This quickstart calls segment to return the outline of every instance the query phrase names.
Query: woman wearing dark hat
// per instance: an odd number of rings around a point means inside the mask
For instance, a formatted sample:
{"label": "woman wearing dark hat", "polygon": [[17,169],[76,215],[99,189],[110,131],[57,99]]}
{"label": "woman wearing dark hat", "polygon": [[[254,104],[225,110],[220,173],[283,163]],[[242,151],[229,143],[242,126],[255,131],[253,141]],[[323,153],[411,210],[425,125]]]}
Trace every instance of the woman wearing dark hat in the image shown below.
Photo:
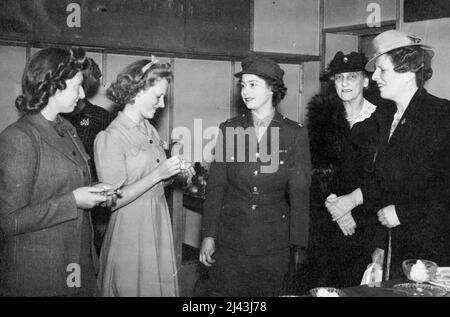
{"label": "woman wearing dark hat", "polygon": [[251,56],[242,61],[242,71],[234,75],[240,79],[242,99],[250,112],[220,124],[220,132],[215,152],[215,160],[211,165],[209,181],[207,188],[202,227],[203,240],[200,253],[200,261],[210,268],[208,285],[211,296],[276,296],[282,294],[289,267],[290,246],[307,246],[307,231],[301,228],[308,228],[310,171],[310,158],[307,131],[297,123],[282,116],[275,108],[285,95],[287,90],[283,82],[284,71],[270,59]]}
{"label": "woman wearing dark hat", "polygon": [[369,73],[364,70],[367,59],[363,53],[352,52],[347,55],[340,51],[334,57],[321,79],[327,81],[326,93],[314,96],[308,106],[308,129],[310,138],[313,173],[311,189],[311,215],[310,240],[307,258],[298,275],[298,292],[305,292],[309,287],[322,286],[344,287],[359,284],[367,265],[370,261],[371,248],[368,244],[373,234],[373,228],[376,221],[376,217],[367,217],[364,211],[354,214],[355,220],[350,213],[332,222],[323,202],[330,194],[345,194],[364,179],[371,176],[372,164],[378,141],[381,113],[384,107],[378,107],[367,100],[369,85]]}
{"label": "woman wearing dark hat", "polygon": [[[402,261],[409,258],[433,260],[441,266],[448,266],[450,262],[449,228],[450,184],[450,101],[432,96],[422,86],[432,76],[431,59],[434,54],[430,47],[422,44],[417,38],[396,30],[391,30],[380,34],[373,41],[375,52],[374,57],[366,64],[366,69],[375,71],[372,78],[377,82],[382,97],[395,102],[397,110],[382,129],[382,142],[375,161],[374,177],[362,183],[352,192],[326,203],[332,216],[343,214],[363,203],[372,214],[377,214],[382,230],[378,230],[378,248],[372,257],[378,260],[384,258],[384,275],[385,279],[405,276],[402,272]],[[356,209],[352,214],[357,215]]]}

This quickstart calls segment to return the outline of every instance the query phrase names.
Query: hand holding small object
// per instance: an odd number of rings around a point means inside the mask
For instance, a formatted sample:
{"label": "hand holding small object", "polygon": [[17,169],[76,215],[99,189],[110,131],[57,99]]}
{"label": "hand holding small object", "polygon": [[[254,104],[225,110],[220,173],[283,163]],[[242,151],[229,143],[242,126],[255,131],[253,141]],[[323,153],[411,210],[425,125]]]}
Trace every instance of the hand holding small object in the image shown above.
{"label": "hand holding small object", "polygon": [[91,187],[85,186],[87,187],[81,187],[74,190],[72,192],[74,196],[77,207],[81,209],[90,209],[97,205],[106,201],[106,197],[100,193],[103,191],[102,188],[96,187],[95,186]]}
{"label": "hand holding small object", "polygon": [[160,180],[164,180],[169,178],[174,175],[179,173],[181,170],[181,165],[182,165],[180,156],[178,155],[174,155],[157,166],[156,171]]}
{"label": "hand holding small object", "polygon": [[126,181],[126,177],[125,179],[115,185],[111,185],[104,183],[100,183],[95,185],[94,187],[98,187],[103,189],[100,193],[101,195],[106,197],[106,201],[100,204],[104,207],[108,207],[109,208],[116,205],[117,198],[120,198],[122,193],[121,189]]}

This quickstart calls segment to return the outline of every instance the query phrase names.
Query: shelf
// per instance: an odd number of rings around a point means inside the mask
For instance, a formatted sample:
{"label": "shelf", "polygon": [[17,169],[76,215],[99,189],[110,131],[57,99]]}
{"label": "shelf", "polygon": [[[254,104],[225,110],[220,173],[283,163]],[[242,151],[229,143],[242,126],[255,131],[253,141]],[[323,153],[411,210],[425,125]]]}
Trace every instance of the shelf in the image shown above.
{"label": "shelf", "polygon": [[380,27],[368,27],[367,24],[362,24],[330,28],[325,28],[321,31],[324,33],[328,33],[343,34],[360,36],[363,35],[367,35],[378,34],[396,27],[396,23],[395,19],[390,21],[384,21],[380,23]]}

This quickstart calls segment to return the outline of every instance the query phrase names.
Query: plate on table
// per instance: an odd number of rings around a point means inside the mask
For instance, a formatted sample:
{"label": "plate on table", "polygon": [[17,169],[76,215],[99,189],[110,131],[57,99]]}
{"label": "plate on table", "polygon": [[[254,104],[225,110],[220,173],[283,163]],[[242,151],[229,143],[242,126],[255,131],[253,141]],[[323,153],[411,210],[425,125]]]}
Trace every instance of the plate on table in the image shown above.
{"label": "plate on table", "polygon": [[436,277],[429,282],[431,284],[445,288],[448,291],[450,291],[450,267],[437,267]]}
{"label": "plate on table", "polygon": [[446,295],[446,289],[439,286],[437,286],[426,284],[407,283],[398,284],[393,286],[392,288],[395,293],[402,295],[411,296],[434,297],[441,297]]}

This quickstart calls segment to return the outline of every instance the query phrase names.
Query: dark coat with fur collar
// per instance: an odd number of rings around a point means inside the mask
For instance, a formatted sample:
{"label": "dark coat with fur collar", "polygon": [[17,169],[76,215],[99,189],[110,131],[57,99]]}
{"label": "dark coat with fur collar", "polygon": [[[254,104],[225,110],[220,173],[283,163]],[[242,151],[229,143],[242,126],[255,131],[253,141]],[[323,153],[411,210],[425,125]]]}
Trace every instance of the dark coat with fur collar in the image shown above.
{"label": "dark coat with fur collar", "polygon": [[380,128],[392,109],[386,106],[378,106],[376,111],[367,119],[357,123],[351,128],[347,120],[344,105],[337,95],[315,95],[309,104],[308,113],[308,126],[313,172],[310,196],[311,200],[311,206],[310,247],[308,251],[308,268],[306,273],[309,277],[311,286],[324,285],[341,287],[359,284],[365,268],[370,261],[370,255],[373,247],[371,243],[374,229],[377,224],[376,217],[367,213],[363,206],[358,207],[353,213],[357,225],[356,234],[345,237],[336,223],[331,221],[331,217],[324,206],[325,198],[331,193],[338,195],[346,194],[352,191],[362,183],[363,179],[372,175],[373,171],[373,163],[379,140]]}

